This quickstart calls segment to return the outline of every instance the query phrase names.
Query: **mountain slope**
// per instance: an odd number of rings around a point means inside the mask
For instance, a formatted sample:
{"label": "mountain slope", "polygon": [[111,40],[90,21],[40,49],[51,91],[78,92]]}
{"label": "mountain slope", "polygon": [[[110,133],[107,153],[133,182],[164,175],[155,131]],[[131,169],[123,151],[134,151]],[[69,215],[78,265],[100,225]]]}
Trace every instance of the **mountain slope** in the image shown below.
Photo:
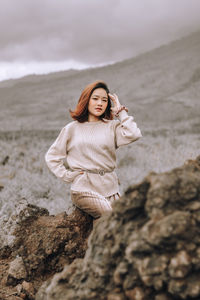
{"label": "mountain slope", "polygon": [[29,76],[16,80],[5,81],[0,84],[0,101],[1,105],[0,118],[0,122],[1,130],[34,129],[58,129],[70,120],[68,112],[69,108],[74,108],[82,90],[87,84],[97,79],[101,79],[107,82],[112,92],[117,92],[122,103],[126,104],[129,108],[130,113],[135,115],[143,130],[150,131],[160,129],[168,129],[187,130],[191,132],[195,131],[199,132],[200,128],[198,110],[199,110],[200,78],[200,31],[196,33],[141,55],[137,57],[114,64],[99,68],[89,69],[81,71],[69,71],[59,72],[47,75]]}

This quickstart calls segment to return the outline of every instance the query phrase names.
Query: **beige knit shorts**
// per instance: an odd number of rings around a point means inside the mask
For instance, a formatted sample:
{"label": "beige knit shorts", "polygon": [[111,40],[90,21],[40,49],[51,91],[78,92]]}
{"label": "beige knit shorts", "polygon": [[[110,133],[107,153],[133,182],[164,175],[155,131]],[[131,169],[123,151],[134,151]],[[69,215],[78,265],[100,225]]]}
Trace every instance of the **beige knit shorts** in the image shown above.
{"label": "beige knit shorts", "polygon": [[71,190],[71,197],[72,201],[76,206],[90,215],[95,218],[99,218],[100,217],[104,214],[112,211],[112,203],[120,198],[120,194],[118,193],[108,197],[105,197],[97,193],[93,192],[83,192],[75,191]]}

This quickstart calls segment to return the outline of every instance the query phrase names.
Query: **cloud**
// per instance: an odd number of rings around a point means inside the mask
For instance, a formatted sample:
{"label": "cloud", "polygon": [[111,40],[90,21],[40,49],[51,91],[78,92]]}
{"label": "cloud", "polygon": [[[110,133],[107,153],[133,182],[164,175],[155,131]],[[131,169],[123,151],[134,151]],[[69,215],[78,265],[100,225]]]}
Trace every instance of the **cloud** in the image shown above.
{"label": "cloud", "polygon": [[15,78],[22,77],[29,74],[47,74],[51,72],[62,71],[72,69],[80,70],[85,69],[91,67],[90,65],[83,64],[83,63],[71,60],[67,60],[69,61],[53,62],[47,62],[49,61],[41,62],[29,61],[25,63],[21,62],[11,62],[13,63],[6,62],[0,63],[0,81],[10,78]]}
{"label": "cloud", "polygon": [[17,0],[3,0],[0,13],[0,61],[10,63],[14,61],[29,62],[27,61],[48,62],[59,62],[71,60],[82,62],[84,64],[94,64],[117,61],[133,56],[142,51],[154,47],[188,33],[200,29],[200,0],[194,0],[85,0]]}

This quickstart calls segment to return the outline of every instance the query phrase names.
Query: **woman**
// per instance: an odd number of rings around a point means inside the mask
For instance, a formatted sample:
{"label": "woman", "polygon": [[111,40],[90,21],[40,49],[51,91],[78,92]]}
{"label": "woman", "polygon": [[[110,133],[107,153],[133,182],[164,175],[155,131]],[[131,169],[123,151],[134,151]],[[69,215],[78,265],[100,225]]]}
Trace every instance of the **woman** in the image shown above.
{"label": "woman", "polygon": [[[116,94],[110,94],[107,85],[100,80],[90,84],[83,90],[76,108],[74,111],[70,111],[72,118],[75,120],[66,125],[61,131],[59,135],[46,154],[45,159],[49,168],[57,177],[62,179],[65,183],[71,183],[71,198],[73,203],[78,207],[92,216],[96,219],[103,214],[112,210],[112,202],[117,200],[120,196],[117,176],[115,172],[116,164],[116,149],[121,146],[135,141],[142,136],[140,130],[134,121],[132,116],[128,116],[126,107],[121,105]],[[69,169],[65,168],[63,161],[66,157]],[[113,114],[119,118],[119,120],[113,120]],[[113,105],[111,108],[111,101]]]}

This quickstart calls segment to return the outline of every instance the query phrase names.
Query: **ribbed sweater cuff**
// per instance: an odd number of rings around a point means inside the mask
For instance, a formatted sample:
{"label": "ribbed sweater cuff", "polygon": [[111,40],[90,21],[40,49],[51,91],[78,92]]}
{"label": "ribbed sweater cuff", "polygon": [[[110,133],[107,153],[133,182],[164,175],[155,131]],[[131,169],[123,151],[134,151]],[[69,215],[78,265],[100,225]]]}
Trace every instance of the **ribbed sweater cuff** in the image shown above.
{"label": "ribbed sweater cuff", "polygon": [[128,113],[124,110],[123,109],[120,113],[119,111],[119,120],[122,121],[128,117],[129,117]]}

